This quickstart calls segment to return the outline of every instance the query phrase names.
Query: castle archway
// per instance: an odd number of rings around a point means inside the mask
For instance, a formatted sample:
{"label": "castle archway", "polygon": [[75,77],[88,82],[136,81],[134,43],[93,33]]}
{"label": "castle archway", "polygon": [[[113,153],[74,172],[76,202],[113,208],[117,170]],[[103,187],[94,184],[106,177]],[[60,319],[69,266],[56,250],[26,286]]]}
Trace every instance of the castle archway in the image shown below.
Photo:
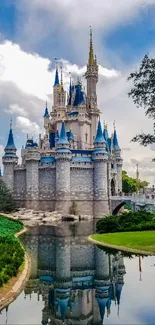
{"label": "castle archway", "polygon": [[111,181],[111,195],[114,196],[115,194],[115,182],[113,178]]}

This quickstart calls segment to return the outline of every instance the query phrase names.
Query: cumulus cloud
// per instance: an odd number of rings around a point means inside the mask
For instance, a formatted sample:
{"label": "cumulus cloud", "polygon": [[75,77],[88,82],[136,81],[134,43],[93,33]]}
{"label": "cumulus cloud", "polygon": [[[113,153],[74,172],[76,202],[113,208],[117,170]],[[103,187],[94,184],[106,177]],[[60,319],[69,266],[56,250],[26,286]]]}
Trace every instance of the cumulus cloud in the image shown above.
{"label": "cumulus cloud", "polygon": [[[66,0],[62,1],[58,0],[50,0],[42,1],[44,0],[28,1],[24,0],[25,8],[30,11],[32,15],[36,13],[36,9],[46,11],[56,16],[55,23],[59,21],[62,23],[75,28],[82,29],[89,26],[91,21],[92,25],[99,28],[103,27],[106,29],[108,29],[115,25],[119,22],[123,22],[129,20],[134,17],[138,14],[139,10],[143,10],[144,8],[155,4],[155,0],[130,0],[126,1],[122,0],[117,0],[117,4],[115,0],[104,1],[102,0],[93,1],[87,0]],[[89,11],[88,15],[85,14]],[[20,2],[17,3],[20,5]]]}
{"label": "cumulus cloud", "polygon": [[23,116],[27,116],[27,112],[25,111],[23,107],[21,107],[17,104],[11,104],[8,109],[6,107],[5,111],[10,114],[18,114]]}
{"label": "cumulus cloud", "polygon": [[41,130],[38,124],[35,122],[30,121],[29,119],[21,116],[18,116],[16,122],[16,127],[20,129],[23,133],[30,134],[38,136],[38,135],[41,131]]}

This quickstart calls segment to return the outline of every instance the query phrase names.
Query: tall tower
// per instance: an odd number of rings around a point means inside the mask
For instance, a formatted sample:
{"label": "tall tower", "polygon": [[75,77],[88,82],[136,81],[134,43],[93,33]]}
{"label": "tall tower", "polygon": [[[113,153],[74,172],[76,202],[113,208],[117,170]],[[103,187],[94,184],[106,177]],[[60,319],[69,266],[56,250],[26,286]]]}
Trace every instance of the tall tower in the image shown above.
{"label": "tall tower", "polygon": [[97,123],[98,119],[99,111],[97,107],[97,98],[96,87],[98,80],[98,66],[96,56],[94,56],[93,46],[92,35],[92,29],[90,29],[90,38],[89,55],[88,59],[87,70],[85,76],[85,77],[87,81],[87,109],[89,112],[91,116],[92,124],[91,123],[91,128],[90,143],[92,147],[93,145],[93,141],[95,137],[97,127]]}
{"label": "tall tower", "polygon": [[59,75],[58,66],[56,63],[55,80],[53,88],[53,111],[56,111],[57,109],[64,108],[66,104],[66,90],[65,92],[63,84],[62,67],[61,69],[61,73],[60,82],[59,79]]}
{"label": "tall tower", "polygon": [[29,149],[25,158],[26,164],[26,194],[27,208],[31,208],[37,210],[38,210],[39,196],[39,166],[40,154],[38,150],[38,148],[32,148],[34,147],[30,148]]}
{"label": "tall tower", "polygon": [[92,157],[94,162],[94,216],[95,218],[99,218],[103,216],[103,213],[108,215],[109,213],[108,193],[107,174],[107,168],[108,154],[106,150],[106,143],[103,134],[100,120],[99,119],[98,126],[96,136],[94,143],[94,148]]}
{"label": "tall tower", "polygon": [[10,190],[13,191],[14,185],[14,166],[17,165],[18,161],[18,158],[16,154],[17,149],[16,148],[14,142],[14,140],[12,128],[12,122],[11,120],[10,126],[10,130],[7,144],[4,151],[5,151],[5,153],[2,159],[3,161],[4,169],[4,173],[3,177],[4,181]]}
{"label": "tall tower", "polygon": [[121,156],[121,151],[118,141],[116,129],[115,123],[114,122],[114,126],[113,143],[113,148],[116,161],[117,174],[117,178],[116,191],[117,193],[118,190],[122,192],[122,166],[123,160]]}
{"label": "tall tower", "polygon": [[50,146],[49,137],[49,113],[47,105],[47,101],[46,103],[46,106],[44,116],[43,115],[44,119],[44,124],[45,132],[43,144],[43,149],[45,150],[49,150]]}
{"label": "tall tower", "polygon": [[69,142],[67,138],[65,126],[64,122],[62,122],[60,136],[56,144],[57,148],[56,149],[56,153],[55,157],[56,161],[56,210],[61,211],[67,213],[69,212],[70,202],[70,163],[72,156],[71,152],[69,148]]}

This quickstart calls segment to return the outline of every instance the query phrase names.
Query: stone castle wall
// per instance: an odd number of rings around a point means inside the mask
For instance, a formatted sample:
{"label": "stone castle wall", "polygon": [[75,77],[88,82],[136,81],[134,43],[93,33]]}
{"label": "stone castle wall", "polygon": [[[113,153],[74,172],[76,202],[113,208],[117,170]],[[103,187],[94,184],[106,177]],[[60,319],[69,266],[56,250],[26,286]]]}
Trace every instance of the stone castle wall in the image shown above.
{"label": "stone castle wall", "polygon": [[49,201],[55,200],[55,196],[56,180],[56,173],[55,168],[51,167],[40,167],[39,170],[39,199],[42,201],[46,200]]}
{"label": "stone castle wall", "polygon": [[88,169],[83,167],[84,168],[72,167],[71,170],[71,184],[70,188],[71,194],[71,200],[78,200],[83,201],[87,200],[89,201],[93,200],[93,169],[91,165],[91,168]]}
{"label": "stone castle wall", "polygon": [[43,165],[39,165],[37,161],[28,161],[25,168],[18,166],[15,167],[13,176],[14,180],[14,188],[13,193],[17,206],[36,210],[51,211],[56,210],[67,214],[74,200],[76,203],[76,210],[77,214],[82,214],[93,215],[97,218],[108,214],[110,209],[110,201],[109,197],[110,193],[110,180],[109,182],[110,172],[107,176],[107,163],[104,161],[96,161],[92,163],[73,163],[68,160],[63,160],[59,159],[54,163]]}
{"label": "stone castle wall", "polygon": [[18,200],[25,200],[26,190],[26,169],[19,169],[14,171],[14,195],[17,201]]}

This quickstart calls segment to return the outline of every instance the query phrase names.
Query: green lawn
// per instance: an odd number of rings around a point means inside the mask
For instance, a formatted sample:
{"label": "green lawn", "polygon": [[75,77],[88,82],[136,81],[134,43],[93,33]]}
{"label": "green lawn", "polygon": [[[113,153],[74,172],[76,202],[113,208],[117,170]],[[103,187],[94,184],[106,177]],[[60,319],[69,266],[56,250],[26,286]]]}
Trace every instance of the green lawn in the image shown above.
{"label": "green lawn", "polygon": [[18,232],[23,228],[23,224],[19,221],[13,220],[3,216],[0,216],[0,288],[4,284],[12,277],[17,275],[19,267],[23,263],[24,259],[24,251],[22,247],[18,238],[15,238],[14,234]]}
{"label": "green lawn", "polygon": [[19,221],[11,219],[12,218],[5,217],[1,215],[0,216],[0,237],[5,236],[11,235],[12,236],[16,233],[20,231],[22,228],[23,230],[23,224]]}
{"label": "green lawn", "polygon": [[100,243],[109,244],[114,246],[118,246],[126,248],[139,250],[149,252],[155,253],[155,231],[143,231],[139,232],[125,232],[115,233],[109,234],[111,233],[105,234],[94,234],[89,237],[99,242]]}

